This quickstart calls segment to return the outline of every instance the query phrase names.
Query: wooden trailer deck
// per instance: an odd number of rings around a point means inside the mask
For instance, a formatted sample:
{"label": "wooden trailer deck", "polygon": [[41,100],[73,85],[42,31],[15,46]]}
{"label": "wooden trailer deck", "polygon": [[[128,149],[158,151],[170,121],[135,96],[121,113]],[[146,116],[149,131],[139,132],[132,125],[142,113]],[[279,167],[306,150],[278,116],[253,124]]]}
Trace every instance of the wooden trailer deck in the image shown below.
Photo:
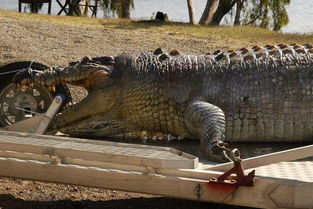
{"label": "wooden trailer deck", "polygon": [[[256,176],[254,186],[239,186],[228,184],[215,184],[209,179],[222,175],[221,170],[227,170],[231,164],[218,165],[198,163],[198,158],[172,148],[99,141],[61,137],[0,131],[0,176],[10,177],[68,184],[96,187],[162,195],[195,200],[263,208],[313,208],[313,160],[307,160],[296,162],[284,162],[276,163],[276,161],[287,158],[291,153],[276,153],[265,156],[266,162],[275,162],[275,164],[267,165],[256,168]],[[306,157],[312,154],[313,146],[308,146],[301,150],[293,150],[294,156]],[[256,165],[262,165],[261,157],[242,161],[250,169],[256,161]]]}

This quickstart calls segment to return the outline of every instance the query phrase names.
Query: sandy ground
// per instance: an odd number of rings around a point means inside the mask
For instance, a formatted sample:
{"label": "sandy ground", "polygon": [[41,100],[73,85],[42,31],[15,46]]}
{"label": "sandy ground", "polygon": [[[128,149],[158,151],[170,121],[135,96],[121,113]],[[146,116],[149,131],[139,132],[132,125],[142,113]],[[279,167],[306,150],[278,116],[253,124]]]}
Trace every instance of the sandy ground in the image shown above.
{"label": "sandy ground", "polygon": [[123,28],[111,28],[104,25],[103,28],[77,27],[72,27],[65,25],[56,25],[30,21],[24,21],[7,18],[2,18],[0,21],[0,54],[1,62],[14,59],[33,59],[44,62],[50,65],[63,65],[73,60],[77,60],[85,56],[115,55],[127,52],[151,51],[159,47],[161,47],[167,50],[178,49],[183,52],[199,54],[214,50],[210,46],[210,37],[196,37],[189,36],[188,39],[177,34],[169,32],[163,33],[153,33],[143,30],[139,30]]}
{"label": "sandy ground", "polygon": [[[117,54],[125,52],[137,52],[147,50],[152,50],[161,46],[166,49],[173,49],[177,48],[184,52],[189,52],[199,54],[210,50],[210,39],[195,37],[191,39],[178,38],[172,33],[154,34],[143,31],[106,28],[105,25],[101,28],[76,27],[27,21],[10,18],[0,17],[0,62],[5,62],[13,60],[32,59],[52,65],[64,65],[70,61],[79,59],[85,56],[93,56]],[[5,178],[0,178],[0,208],[5,209],[42,208],[40,209],[51,208],[59,209],[68,208],[116,208],[156,209],[159,208],[175,209],[218,208],[234,208],[234,207],[191,201],[133,193],[93,188],[55,184]],[[76,94],[81,94],[81,90],[76,90]]]}

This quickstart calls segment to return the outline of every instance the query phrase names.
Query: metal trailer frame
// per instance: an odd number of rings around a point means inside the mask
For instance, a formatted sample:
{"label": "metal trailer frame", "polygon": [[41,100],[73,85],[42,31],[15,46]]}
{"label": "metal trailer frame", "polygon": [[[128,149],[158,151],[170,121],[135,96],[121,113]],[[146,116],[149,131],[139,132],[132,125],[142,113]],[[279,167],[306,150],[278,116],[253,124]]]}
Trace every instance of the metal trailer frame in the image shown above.
{"label": "metal trailer frame", "polygon": [[[161,195],[194,200],[253,207],[262,208],[313,208],[313,178],[312,174],[313,168],[313,161],[309,159],[301,161],[288,161],[313,156],[313,145],[269,154],[247,159],[240,162],[217,165],[199,163],[197,157],[171,148],[100,141],[41,135],[32,133],[43,133],[51,119],[51,113],[53,116],[61,104],[55,99],[46,114],[29,119],[28,123],[22,121],[14,126],[19,131],[33,132],[28,133],[0,131],[0,176],[68,184],[78,185]],[[243,173],[242,165],[248,169],[255,168],[256,178],[253,170],[247,175]],[[22,129],[27,126],[38,127],[31,129]],[[12,131],[13,126],[6,128]]]}

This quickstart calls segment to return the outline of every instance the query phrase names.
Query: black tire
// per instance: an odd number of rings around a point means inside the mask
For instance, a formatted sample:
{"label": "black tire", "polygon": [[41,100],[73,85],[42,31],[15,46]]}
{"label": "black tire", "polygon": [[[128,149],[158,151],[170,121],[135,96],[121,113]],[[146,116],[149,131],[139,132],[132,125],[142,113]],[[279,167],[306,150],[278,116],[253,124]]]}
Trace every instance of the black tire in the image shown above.
{"label": "black tire", "polygon": [[[31,63],[30,61],[18,61],[14,62],[0,66],[0,126],[5,126],[23,119],[23,117],[16,120],[10,121],[8,118],[8,113],[4,112],[9,110],[3,106],[4,101],[8,96],[6,95],[10,90],[19,93],[12,84],[12,79],[16,72],[21,69],[27,68],[31,65],[31,68],[35,70],[44,70],[48,68],[48,66],[40,63],[35,62]],[[56,85],[56,92],[49,91],[49,90],[39,86],[34,86],[38,91],[42,93],[45,101],[45,106],[41,109],[35,112],[42,113],[46,111],[47,107],[49,107],[53,97],[59,94],[63,94],[65,97],[65,101],[61,109],[68,103],[72,101],[71,93],[67,85],[63,84]],[[27,96],[26,94],[33,91],[24,91],[23,94]],[[39,105],[37,104],[36,108]]]}

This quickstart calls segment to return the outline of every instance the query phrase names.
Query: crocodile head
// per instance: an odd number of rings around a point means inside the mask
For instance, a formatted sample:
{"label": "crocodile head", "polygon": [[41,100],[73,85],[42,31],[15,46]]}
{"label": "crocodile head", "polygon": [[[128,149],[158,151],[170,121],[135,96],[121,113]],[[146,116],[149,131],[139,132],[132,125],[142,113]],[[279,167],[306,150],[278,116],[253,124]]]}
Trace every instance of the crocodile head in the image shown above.
{"label": "crocodile head", "polygon": [[35,83],[40,85],[46,87],[53,89],[56,84],[63,83],[70,84],[83,87],[89,91],[92,90],[98,89],[111,83],[110,75],[112,70],[110,67],[114,64],[114,58],[110,56],[105,56],[103,57],[99,57],[93,58],[85,57],[81,60],[76,62],[72,62],[66,67],[56,67],[50,68],[44,71],[39,71],[28,68],[24,69],[18,73],[13,77],[13,82],[18,86],[24,86],[28,87],[33,85]]}
{"label": "crocodile head", "polygon": [[66,70],[68,71],[67,75],[70,77],[70,81],[66,81],[66,83],[74,85],[83,87],[88,90],[95,90],[109,85],[113,82],[110,77],[112,70],[110,66],[114,64],[114,58],[106,56],[107,57],[98,57],[94,58],[84,57],[81,61],[75,62],[70,63]]}

